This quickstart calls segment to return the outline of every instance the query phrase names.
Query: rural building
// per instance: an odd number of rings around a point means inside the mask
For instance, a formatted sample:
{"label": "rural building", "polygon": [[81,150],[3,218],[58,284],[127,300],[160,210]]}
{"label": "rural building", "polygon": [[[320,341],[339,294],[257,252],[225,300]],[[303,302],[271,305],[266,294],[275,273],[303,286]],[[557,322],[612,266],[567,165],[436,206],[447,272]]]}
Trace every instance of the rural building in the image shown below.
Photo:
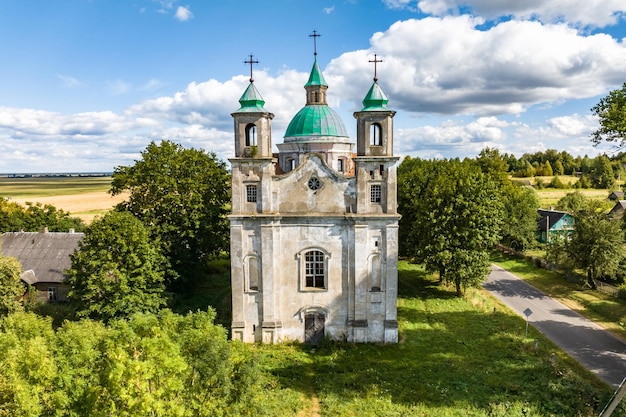
{"label": "rural building", "polygon": [[569,236],[573,230],[574,220],[573,216],[566,212],[551,210],[538,209],[539,216],[537,238],[540,243],[548,243],[552,238],[557,237]]}
{"label": "rural building", "polygon": [[607,215],[609,219],[621,219],[626,208],[626,200],[621,200],[617,201],[614,207],[609,211],[608,215]]}
{"label": "rural building", "polygon": [[612,201],[616,201],[623,200],[624,196],[624,192],[622,191],[614,191],[609,194],[608,199]]}
{"label": "rural building", "polygon": [[306,105],[291,119],[277,154],[272,153],[271,123],[274,115],[264,108],[265,103],[252,80],[239,100],[241,107],[233,113],[234,123],[235,157],[230,160],[232,167],[232,212],[230,216],[232,292],[232,338],[246,342],[275,343],[292,340],[314,344],[324,337],[359,342],[397,343],[397,282],[398,226],[396,174],[397,157],[393,153],[393,119],[395,112],[387,107],[388,100],[375,78],[363,101],[363,108],[353,114],[356,120],[356,155],[342,119],[327,104],[327,85],[315,58],[305,89]]}
{"label": "rural building", "polygon": [[21,278],[26,284],[34,286],[37,291],[37,301],[47,302],[67,301],[68,286],[64,282],[66,276],[64,271],[72,266],[70,256],[76,249],[84,234],[71,232],[67,233],[49,232],[45,229],[40,232],[11,232],[2,234],[0,247],[3,256],[14,257],[21,263],[23,272]]}

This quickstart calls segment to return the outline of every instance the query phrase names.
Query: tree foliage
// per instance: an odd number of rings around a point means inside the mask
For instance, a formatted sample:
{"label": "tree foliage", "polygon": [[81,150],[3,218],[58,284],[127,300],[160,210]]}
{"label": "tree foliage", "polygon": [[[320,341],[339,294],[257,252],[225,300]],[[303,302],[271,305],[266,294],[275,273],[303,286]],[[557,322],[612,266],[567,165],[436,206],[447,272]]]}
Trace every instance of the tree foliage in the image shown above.
{"label": "tree foliage", "polygon": [[539,201],[536,191],[530,187],[522,186],[509,182],[502,185],[503,214],[501,233],[501,243],[515,250],[522,251],[530,248],[535,244],[537,227]]}
{"label": "tree foliage", "polygon": [[15,232],[21,230],[29,232],[38,231],[46,226],[50,232],[66,232],[73,228],[76,231],[82,231],[85,226],[84,222],[79,218],[70,216],[70,214],[49,204],[33,203],[27,202],[25,207],[19,204],[0,197],[0,232]]}
{"label": "tree foliage", "polygon": [[18,260],[12,257],[4,257],[0,254],[0,317],[7,315],[20,310],[22,306],[19,300],[21,296],[25,294],[25,288],[20,279],[22,268]]}
{"label": "tree foliage", "polygon": [[626,138],[626,83],[619,89],[613,90],[606,96],[602,98],[591,110],[594,115],[598,117],[600,126],[597,130],[592,133],[592,142],[597,145],[603,141],[610,142],[615,142],[619,146],[624,145]]}
{"label": "tree foliage", "polygon": [[574,215],[575,222],[571,239],[566,242],[565,247],[566,252],[576,267],[583,269],[587,275],[587,284],[592,288],[596,288],[595,281],[605,275],[612,275],[617,271],[624,256],[624,236],[621,230],[621,221],[607,219],[603,211],[590,204],[587,208],[579,211]]}
{"label": "tree foliage", "polygon": [[164,273],[167,261],[162,254],[159,246],[152,241],[147,230],[142,223],[131,214],[124,212],[112,212],[96,220],[86,229],[84,237],[75,253],[71,255],[72,265],[68,273],[67,281],[70,286],[69,297],[79,316],[109,320],[115,317],[128,315],[134,312],[154,312],[165,304],[164,291]]}
{"label": "tree foliage", "polygon": [[151,142],[142,154],[142,158],[132,166],[121,166],[116,168],[113,177],[111,191],[113,195],[129,191],[129,198],[117,208],[129,211],[138,218],[149,228],[152,238],[163,245],[163,251],[176,271],[184,277],[192,276],[205,258],[215,256],[228,250],[228,225],[226,217],[228,211],[230,198],[229,177],[225,163],[217,159],[216,154],[194,149],[185,149],[181,145],[168,141],[163,141],[159,144]]}
{"label": "tree foliage", "polygon": [[503,205],[499,195],[498,180],[482,172],[480,166],[473,161],[444,160],[434,161],[406,158],[398,169],[399,187],[399,205],[402,216],[400,230],[403,253],[424,264],[429,271],[439,272],[441,280],[453,282],[459,295],[463,288],[476,285],[484,279],[489,270],[488,251],[498,240],[501,226]]}
{"label": "tree foliage", "polygon": [[17,313],[0,320],[0,416],[156,416],[192,417],[201,416],[246,416],[261,415],[262,406],[256,393],[260,392],[259,371],[249,353],[244,352],[237,344],[228,341],[225,329],[213,324],[214,315],[213,311],[192,313],[185,316],[177,315],[166,309],[156,314],[136,314],[126,319],[114,319],[108,326],[96,321],[65,322],[55,333],[49,319],[40,318],[31,313]]}

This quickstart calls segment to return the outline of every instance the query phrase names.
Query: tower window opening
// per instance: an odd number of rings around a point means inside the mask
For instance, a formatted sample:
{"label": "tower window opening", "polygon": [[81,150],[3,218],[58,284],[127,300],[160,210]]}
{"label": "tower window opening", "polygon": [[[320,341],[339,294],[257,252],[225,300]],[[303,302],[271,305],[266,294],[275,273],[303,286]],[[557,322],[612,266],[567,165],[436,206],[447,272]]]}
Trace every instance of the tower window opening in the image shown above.
{"label": "tower window opening", "polygon": [[380,204],[381,202],[382,192],[382,188],[380,184],[372,184],[370,190],[370,202]]}
{"label": "tower window opening", "polygon": [[340,158],[340,159],[337,160],[337,169],[339,172],[343,172],[345,171],[344,160]]}
{"label": "tower window opening", "polygon": [[382,146],[382,129],[379,123],[374,123],[371,125],[370,136],[370,145],[373,146]]}
{"label": "tower window opening", "polygon": [[319,94],[318,92],[314,92],[314,101],[315,103],[319,103]]}
{"label": "tower window opening", "polygon": [[287,167],[287,172],[293,171],[295,169],[296,163],[295,159],[294,158],[290,158],[288,159],[287,160],[287,164],[286,169]]}
{"label": "tower window opening", "polygon": [[248,124],[246,127],[245,132],[245,145],[248,146],[255,146],[257,145],[256,130],[256,125],[252,124]]}
{"label": "tower window opening", "polygon": [[379,167],[379,173],[381,177],[384,177],[385,169],[384,165],[381,164]]}
{"label": "tower window opening", "polygon": [[246,188],[246,201],[249,202],[253,203],[257,202],[257,185],[247,185]]}

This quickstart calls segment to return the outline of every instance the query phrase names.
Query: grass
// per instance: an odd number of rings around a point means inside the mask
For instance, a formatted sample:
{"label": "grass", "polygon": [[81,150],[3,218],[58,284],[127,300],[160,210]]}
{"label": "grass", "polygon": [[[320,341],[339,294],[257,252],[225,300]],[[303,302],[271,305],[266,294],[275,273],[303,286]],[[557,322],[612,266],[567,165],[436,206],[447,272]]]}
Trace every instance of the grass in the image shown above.
{"label": "grass", "polygon": [[626,339],[626,304],[607,294],[584,287],[578,283],[568,282],[561,273],[538,268],[533,262],[510,255],[498,252],[493,254],[493,262],[522,278],[527,282],[581,314],[621,337]]}
{"label": "grass", "polygon": [[77,177],[11,178],[0,177],[0,197],[22,198],[45,197],[52,196],[81,194],[91,192],[105,192],[110,189],[111,181],[111,177]]}
{"label": "grass", "polygon": [[[398,311],[400,343],[394,345],[356,344],[326,341],[315,349],[297,343],[278,345],[246,345],[255,355],[264,376],[261,381],[263,401],[266,406],[259,415],[306,416],[439,416],[443,417],[468,416],[596,416],[608,400],[612,390],[532,328],[526,339],[524,320],[481,289],[468,290],[464,297],[455,297],[454,288],[442,286],[419,266],[400,261]],[[192,289],[195,299],[179,305],[181,313],[201,306],[203,300],[210,300],[218,311],[229,308],[229,296],[227,263],[222,259],[214,269],[214,276]],[[228,326],[228,312],[221,311],[219,320]],[[626,416],[626,409],[622,409],[613,416]],[[553,363],[550,358],[553,353],[556,359]]]}

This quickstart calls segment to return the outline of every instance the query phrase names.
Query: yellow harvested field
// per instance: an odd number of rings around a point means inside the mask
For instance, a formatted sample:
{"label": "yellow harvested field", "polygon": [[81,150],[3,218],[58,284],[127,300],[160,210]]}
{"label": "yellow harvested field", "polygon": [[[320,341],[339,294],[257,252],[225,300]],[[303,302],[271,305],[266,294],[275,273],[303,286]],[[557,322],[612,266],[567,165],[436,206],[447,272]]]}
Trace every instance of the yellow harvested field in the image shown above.
{"label": "yellow harvested field", "polygon": [[102,192],[93,192],[71,195],[48,196],[24,198],[14,198],[11,200],[23,205],[27,202],[35,203],[48,204],[70,213],[72,216],[80,218],[88,224],[97,216],[101,216],[111,209],[120,202],[124,201],[128,194],[112,196],[103,190]]}

